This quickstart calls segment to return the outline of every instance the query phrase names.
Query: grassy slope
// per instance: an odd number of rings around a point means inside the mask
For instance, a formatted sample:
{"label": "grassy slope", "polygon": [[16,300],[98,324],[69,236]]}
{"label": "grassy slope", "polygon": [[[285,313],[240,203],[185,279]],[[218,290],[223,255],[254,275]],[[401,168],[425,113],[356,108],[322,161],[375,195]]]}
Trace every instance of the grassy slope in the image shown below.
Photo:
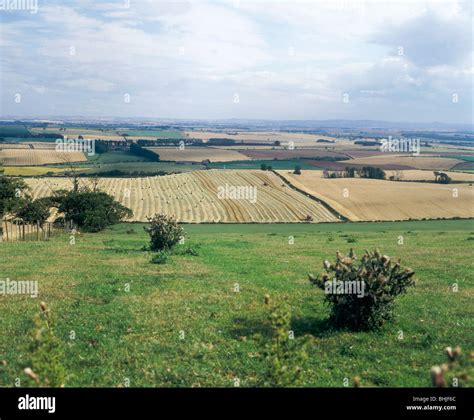
{"label": "grassy slope", "polygon": [[[444,361],[442,350],[447,344],[472,348],[473,311],[471,306],[474,287],[472,279],[472,241],[467,240],[474,230],[473,221],[433,221],[424,222],[305,225],[187,225],[188,239],[186,245],[199,249],[199,256],[174,256],[164,265],[149,264],[150,255],[140,250],[147,240],[141,225],[120,225],[103,233],[79,235],[73,247],[66,236],[42,243],[12,243],[0,245],[0,278],[39,281],[40,299],[16,296],[0,297],[1,332],[0,337],[0,358],[7,361],[7,367],[0,366],[0,386],[11,386],[27,364],[27,333],[32,325],[30,320],[37,311],[39,299],[46,301],[55,315],[58,334],[65,343],[68,386],[118,386],[128,377],[132,386],[232,386],[234,377],[239,377],[243,386],[252,386],[265,367],[257,356],[261,348],[255,338],[256,333],[267,334],[267,309],[262,302],[266,292],[275,300],[286,301],[293,311],[293,326],[296,336],[309,335],[311,343],[309,360],[305,366],[304,383],[309,386],[342,386],[343,379],[359,375],[365,385],[390,386],[425,386],[429,384],[429,369],[434,364]],[[336,249],[347,250],[352,245],[359,254],[363,249],[378,247],[390,256],[402,257],[402,262],[416,270],[417,285],[398,301],[395,320],[376,333],[334,331],[326,326],[327,309],[323,303],[323,293],[312,288],[307,281],[307,272],[320,273],[323,258],[333,259]],[[454,293],[449,288],[457,280],[461,291]],[[358,239],[356,243],[347,244],[347,233]],[[295,245],[288,245],[289,235],[295,236]],[[69,340],[70,330],[76,331],[76,340]],[[399,234],[404,236],[404,245],[397,244]],[[233,292],[235,282],[240,284],[240,293]],[[179,340],[179,330],[185,331],[185,340]],[[131,292],[124,292],[125,283],[131,284]],[[404,340],[396,339],[400,329],[404,334]]]}

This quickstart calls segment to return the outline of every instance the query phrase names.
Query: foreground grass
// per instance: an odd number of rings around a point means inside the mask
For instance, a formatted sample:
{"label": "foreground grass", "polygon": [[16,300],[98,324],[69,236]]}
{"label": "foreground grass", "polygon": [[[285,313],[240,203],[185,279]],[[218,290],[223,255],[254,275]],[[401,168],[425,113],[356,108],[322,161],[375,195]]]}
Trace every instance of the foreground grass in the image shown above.
{"label": "foreground grass", "polygon": [[[70,245],[68,236],[55,238],[49,242],[0,244],[0,279],[39,281],[39,299],[22,296],[0,296],[0,315],[2,322],[0,343],[0,379],[0,386],[13,386],[17,377],[27,384],[22,369],[28,365],[28,334],[40,300],[47,302],[55,318],[57,334],[64,344],[68,376],[66,386],[123,386],[128,379],[132,386],[232,386],[238,377],[242,386],[257,386],[267,368],[260,355],[263,346],[257,337],[268,335],[268,307],[263,304],[264,295],[269,294],[273,301],[286,302],[293,314],[292,327],[297,337],[308,336],[309,357],[304,367],[303,385],[341,387],[345,379],[360,375],[363,386],[429,386],[429,367],[444,361],[443,347],[460,344],[464,349],[473,348],[473,309],[472,251],[474,228],[472,221],[450,221],[305,225],[186,225],[187,239],[185,246],[198,250],[198,256],[173,255],[164,266],[150,264],[150,253],[141,250],[147,239],[141,225],[119,225],[103,233],[78,235],[75,245]],[[352,246],[359,255],[363,250],[378,247],[388,255],[401,258],[403,264],[416,270],[417,285],[398,301],[395,319],[378,332],[353,332],[332,330],[326,323],[328,311],[323,302],[323,293],[308,285],[307,272],[320,273],[323,259],[334,260],[335,250],[346,251]],[[459,283],[459,292],[453,292],[451,285]],[[294,236],[294,245],[289,244],[289,236]],[[356,241],[348,244],[348,236]]]}

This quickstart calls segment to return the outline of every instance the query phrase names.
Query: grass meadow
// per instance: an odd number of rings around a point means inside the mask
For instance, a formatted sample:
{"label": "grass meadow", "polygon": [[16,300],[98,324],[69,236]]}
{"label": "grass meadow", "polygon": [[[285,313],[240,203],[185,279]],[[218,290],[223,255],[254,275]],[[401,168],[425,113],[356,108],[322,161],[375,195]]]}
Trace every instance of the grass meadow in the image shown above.
{"label": "grass meadow", "polygon": [[[467,349],[473,346],[474,309],[472,303],[474,291],[472,251],[474,230],[473,220],[441,221],[274,225],[184,225],[187,239],[163,265],[150,264],[151,253],[142,249],[148,239],[142,224],[121,224],[100,233],[76,235],[74,246],[66,233],[47,242],[0,243],[0,279],[39,281],[38,299],[25,296],[0,296],[0,317],[2,324],[0,341],[0,386],[14,386],[16,377],[29,384],[22,371],[28,364],[32,318],[38,313],[40,300],[46,302],[52,312],[56,333],[65,349],[66,387],[122,386],[127,379],[132,387],[233,386],[237,377],[241,386],[258,386],[268,367],[262,356],[262,343],[269,334],[268,306],[263,303],[266,293],[275,302],[286,304],[292,311],[292,328],[297,340],[307,340],[308,357],[303,366],[302,386],[342,387],[346,378],[360,377],[362,386],[399,387],[421,387],[430,385],[429,368],[444,361],[443,348],[458,345]],[[308,273],[321,273],[323,259],[335,260],[335,250],[348,251],[351,246],[359,256],[365,249],[378,248],[384,253],[402,260],[402,265],[415,269],[416,286],[397,300],[394,319],[377,332],[355,332],[331,329],[327,324],[328,310],[323,301],[324,293],[308,284]],[[192,247],[198,255],[189,255],[180,251]],[[453,291],[452,284],[457,282],[459,291]]]}

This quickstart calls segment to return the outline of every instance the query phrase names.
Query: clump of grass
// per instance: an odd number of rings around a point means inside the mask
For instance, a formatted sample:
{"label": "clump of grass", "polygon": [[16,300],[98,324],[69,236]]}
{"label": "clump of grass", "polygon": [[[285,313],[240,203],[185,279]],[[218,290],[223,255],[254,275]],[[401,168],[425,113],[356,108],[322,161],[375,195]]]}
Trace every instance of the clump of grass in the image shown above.
{"label": "clump of grass", "polygon": [[177,255],[181,255],[198,256],[199,254],[196,248],[190,247],[178,247],[174,249],[173,254]]}
{"label": "clump of grass", "polygon": [[169,256],[167,252],[163,251],[160,251],[155,254],[152,257],[150,262],[153,264],[165,264],[167,261]]}
{"label": "clump of grass", "polygon": [[348,236],[346,240],[348,244],[349,243],[355,243],[357,242],[357,238],[353,236]]}

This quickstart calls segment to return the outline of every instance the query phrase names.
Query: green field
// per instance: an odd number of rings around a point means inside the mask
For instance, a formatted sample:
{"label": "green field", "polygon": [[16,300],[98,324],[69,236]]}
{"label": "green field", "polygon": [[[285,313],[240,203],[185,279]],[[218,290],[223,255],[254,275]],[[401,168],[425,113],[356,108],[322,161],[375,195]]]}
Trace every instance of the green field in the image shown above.
{"label": "green field", "polygon": [[111,151],[104,153],[97,153],[91,156],[86,154],[88,161],[84,164],[89,165],[90,163],[99,164],[109,164],[123,162],[143,162],[148,160],[143,157],[137,156],[129,152],[125,151]]}
{"label": "green field", "polygon": [[[472,250],[474,234],[473,220],[384,223],[241,225],[185,225],[187,240],[183,247],[197,250],[198,256],[172,255],[165,265],[150,264],[150,253],[141,249],[147,240],[141,224],[122,224],[97,234],[78,234],[75,245],[70,245],[68,235],[57,237],[48,242],[0,243],[1,278],[39,281],[39,299],[22,296],[0,296],[1,331],[0,340],[0,377],[0,386],[13,386],[17,377],[27,380],[21,369],[28,367],[31,320],[38,311],[39,301],[45,301],[52,310],[57,332],[66,352],[67,386],[121,386],[128,377],[131,386],[232,386],[238,377],[242,386],[258,386],[262,374],[268,367],[262,357],[261,336],[268,337],[268,307],[262,303],[267,293],[273,301],[286,303],[292,311],[292,326],[297,340],[306,335],[309,343],[308,358],[303,367],[303,386],[341,387],[344,379],[358,375],[365,386],[430,386],[429,370],[432,365],[444,362],[443,348],[459,344],[465,350],[473,348],[474,311],[471,303],[474,291]],[[306,274],[321,272],[324,258],[333,260],[336,250],[347,251],[352,245],[359,255],[363,250],[377,248],[416,270],[416,286],[398,300],[394,320],[376,332],[352,332],[331,329],[327,323],[328,310],[323,301],[323,292],[309,285]],[[459,292],[453,292],[450,285],[459,283]],[[347,234],[355,238],[356,243],[348,243]],[[294,245],[289,244],[288,236],[294,236]],[[71,330],[75,332],[75,339],[70,339]],[[400,234],[405,244],[398,244]]]}
{"label": "green field", "polygon": [[275,170],[288,170],[293,169],[298,165],[303,169],[319,169],[317,166],[309,164],[304,160],[298,159],[291,160],[260,160],[238,161],[222,162],[212,163],[208,166],[213,169],[260,169],[262,164],[270,165]]}
{"label": "green field", "polygon": [[461,155],[459,156],[453,156],[454,159],[458,159],[463,160],[469,162],[474,162],[474,156],[470,155]]}
{"label": "green field", "polygon": [[[73,164],[78,173],[92,175],[96,175],[106,174],[112,171],[119,171],[123,176],[138,173],[145,175],[151,175],[159,173],[173,173],[186,172],[200,169],[204,169],[204,165],[181,164],[177,164],[173,162],[154,162],[148,161],[143,157],[137,156],[126,151],[113,151],[86,157],[87,161]],[[44,168],[61,168],[65,170],[69,169],[68,165],[60,164],[62,165],[48,165]]]}
{"label": "green field", "polygon": [[116,130],[122,134],[125,133],[130,137],[159,138],[165,138],[180,139],[185,137],[182,131],[170,129],[171,130],[161,130],[131,129],[127,129],[121,128]]}
{"label": "green field", "polygon": [[204,169],[202,165],[178,164],[171,162],[120,162],[108,164],[101,164],[95,167],[81,171],[88,174],[96,174],[100,176],[101,173],[118,170],[124,174],[133,174],[138,172],[147,175],[151,175],[162,172],[169,173],[173,173],[186,172],[200,169]]}
{"label": "green field", "polygon": [[0,137],[6,138],[13,137],[11,138],[16,138],[22,136],[27,136],[31,133],[29,131],[24,124],[1,124],[0,127]]}

